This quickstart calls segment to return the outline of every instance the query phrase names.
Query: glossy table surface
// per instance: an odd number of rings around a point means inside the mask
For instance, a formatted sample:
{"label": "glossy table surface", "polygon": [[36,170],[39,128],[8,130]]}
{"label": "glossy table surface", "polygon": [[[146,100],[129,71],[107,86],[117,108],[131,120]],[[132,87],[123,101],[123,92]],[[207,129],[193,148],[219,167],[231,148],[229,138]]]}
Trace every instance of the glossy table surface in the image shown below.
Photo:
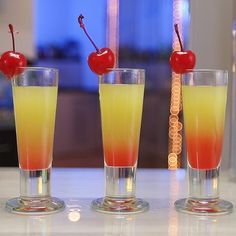
{"label": "glossy table surface", "polygon": [[[185,170],[171,171],[160,169],[139,169],[137,173],[137,196],[146,199],[150,204],[150,209],[148,212],[131,215],[113,215],[98,213],[90,209],[90,203],[92,199],[103,196],[104,190],[104,182],[103,169],[82,169],[78,168],[66,169],[62,169],[54,168],[52,174],[52,195],[63,199],[66,203],[66,209],[62,212],[56,214],[44,216],[24,216],[8,213],[5,209],[5,200],[19,195],[19,174],[17,168],[0,168],[0,187],[1,191],[0,204],[0,235],[84,235],[102,235],[106,236],[119,235],[125,236],[168,235],[172,236],[181,235],[236,235],[236,210],[231,214],[223,216],[207,217],[195,216],[176,212],[173,206],[174,200],[187,196],[187,175]],[[236,207],[236,183],[229,180],[226,172],[221,175],[221,197],[231,201]]]}

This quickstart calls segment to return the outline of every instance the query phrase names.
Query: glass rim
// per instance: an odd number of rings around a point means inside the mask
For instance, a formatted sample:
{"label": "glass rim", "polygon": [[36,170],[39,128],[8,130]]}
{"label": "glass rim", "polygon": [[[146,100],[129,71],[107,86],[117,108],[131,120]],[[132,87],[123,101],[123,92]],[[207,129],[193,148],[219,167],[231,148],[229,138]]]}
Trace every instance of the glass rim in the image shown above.
{"label": "glass rim", "polygon": [[202,73],[228,73],[228,70],[220,69],[206,69],[202,68],[204,69],[190,69],[186,70],[186,71],[183,75],[186,73],[186,74],[191,73],[199,73],[197,72]]}
{"label": "glass rim", "polygon": [[145,72],[145,69],[137,68],[108,68],[108,73],[111,72]]}
{"label": "glass rim", "polygon": [[56,68],[44,67],[31,67],[25,66],[27,67],[17,67],[17,69],[22,69],[24,73],[26,70],[35,71],[51,71],[56,72],[60,71]]}

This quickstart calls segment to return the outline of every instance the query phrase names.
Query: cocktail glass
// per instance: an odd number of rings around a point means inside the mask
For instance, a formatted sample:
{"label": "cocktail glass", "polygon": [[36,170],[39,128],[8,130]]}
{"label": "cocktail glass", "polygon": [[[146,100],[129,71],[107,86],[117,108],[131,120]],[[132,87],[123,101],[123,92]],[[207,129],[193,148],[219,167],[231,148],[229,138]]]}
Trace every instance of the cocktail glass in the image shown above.
{"label": "cocktail glass", "polygon": [[27,67],[28,68],[19,68],[20,74],[12,79],[12,85],[15,120],[17,139],[17,145],[20,174],[20,197],[8,200],[5,207],[11,212],[22,214],[44,214],[56,212],[62,210],[65,205],[63,201],[57,198],[51,197],[50,190],[50,178],[52,161],[55,119],[57,99],[58,81],[58,72],[56,69]]}
{"label": "cocktail glass", "polygon": [[230,202],[223,200],[219,198],[219,174],[223,142],[225,115],[227,96],[227,89],[228,75],[226,71],[216,70],[192,70],[182,76],[182,86],[183,106],[185,133],[187,150],[188,170],[189,193],[189,197],[185,199],[181,199],[175,202],[176,209],[180,211],[195,214],[203,214],[207,215],[218,214],[224,214],[232,212],[233,206]]}
{"label": "cocktail glass", "polygon": [[135,197],[136,177],[136,170],[138,158],[139,141],[142,113],[145,76],[145,71],[140,69],[125,69],[119,68],[117,69],[111,69],[110,72],[100,77],[99,89],[102,127],[104,158],[105,171],[106,189],[105,197],[97,199],[92,202],[92,208],[99,212],[110,213],[134,213],[144,211],[148,209],[148,203]]}

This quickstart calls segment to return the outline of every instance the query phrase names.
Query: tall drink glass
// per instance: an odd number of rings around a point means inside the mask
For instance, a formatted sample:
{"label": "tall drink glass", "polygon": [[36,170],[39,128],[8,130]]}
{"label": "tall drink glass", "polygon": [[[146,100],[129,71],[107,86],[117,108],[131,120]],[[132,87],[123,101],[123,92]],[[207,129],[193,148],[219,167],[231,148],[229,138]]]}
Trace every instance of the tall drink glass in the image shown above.
{"label": "tall drink glass", "polygon": [[103,144],[106,186],[106,192],[104,198],[97,199],[92,202],[92,208],[100,212],[113,213],[130,213],[141,212],[148,209],[148,203],[140,199],[135,198],[136,174],[136,170],[138,158],[139,141],[142,113],[144,89],[145,71],[140,69],[130,69],[116,68],[118,69],[113,69],[108,73],[100,77],[99,89],[102,127]]}
{"label": "tall drink glass", "polygon": [[227,89],[228,75],[226,71],[216,70],[193,70],[183,75],[182,82],[183,108],[185,132],[187,151],[189,186],[189,197],[175,202],[175,206],[177,210],[194,214],[204,214],[208,215],[215,214],[225,214],[231,212],[234,206],[229,202],[219,198],[219,174],[222,150],[223,142],[225,115],[227,96]]}
{"label": "tall drink glass", "polygon": [[6,204],[7,209],[11,212],[22,214],[45,214],[59,211],[64,208],[64,201],[51,197],[50,190],[50,177],[52,161],[53,151],[54,129],[57,99],[58,81],[58,70],[47,68],[26,67],[28,68],[18,68],[22,72],[12,80],[12,85],[14,108],[17,142],[18,156],[20,172],[20,197],[8,200]]}

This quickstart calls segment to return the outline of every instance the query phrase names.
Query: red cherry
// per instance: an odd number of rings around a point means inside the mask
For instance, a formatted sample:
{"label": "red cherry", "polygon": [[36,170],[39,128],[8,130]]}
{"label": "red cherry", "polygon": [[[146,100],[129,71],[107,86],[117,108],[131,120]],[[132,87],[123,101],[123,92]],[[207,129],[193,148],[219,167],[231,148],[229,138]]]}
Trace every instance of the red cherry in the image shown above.
{"label": "red cherry", "polygon": [[93,52],[89,55],[88,60],[88,64],[91,70],[95,73],[99,75],[101,75],[105,73],[107,73],[109,68],[113,68],[115,63],[115,58],[114,54],[111,49],[107,48],[103,48],[99,49],[98,48],[93,41],[87,32],[87,31],[83,22],[84,15],[83,17],[82,13],[78,18],[78,23],[79,21],[80,26],[83,30],[90,41],[93,45],[96,50],[96,52]]}
{"label": "red cherry", "polygon": [[170,63],[172,68],[175,73],[179,73],[180,74],[185,72],[189,69],[193,69],[195,65],[196,59],[195,54],[190,50],[186,50],[188,51],[174,51],[171,56],[170,59]]}
{"label": "red cherry", "polygon": [[108,48],[103,48],[99,50],[99,53],[95,52],[93,52],[89,55],[88,59],[88,63],[91,70],[95,73],[99,75],[101,75],[107,72],[109,68],[113,68],[114,67],[115,59],[113,52]]}
{"label": "red cherry", "polygon": [[16,52],[15,51],[15,45],[14,34],[13,25],[9,24],[10,34],[11,32],[12,37],[13,51],[8,51],[2,54],[0,61],[0,66],[1,70],[9,79],[14,78],[12,77],[19,74],[23,71],[16,68],[20,67],[24,67],[27,66],[27,61],[25,57],[22,53]]}
{"label": "red cherry", "polygon": [[171,54],[170,59],[170,64],[174,72],[179,74],[184,73],[188,70],[194,68],[196,61],[196,57],[193,51],[189,50],[184,51],[181,39],[180,38],[180,37],[177,24],[174,25],[174,26],[180,45],[181,51],[175,51]]}
{"label": "red cherry", "polygon": [[1,63],[0,67],[2,72],[10,79],[15,75],[19,74],[23,71],[16,68],[20,67],[24,67],[27,65],[27,61],[25,57],[22,53],[19,53],[11,51],[6,51],[8,52],[3,53],[1,59],[0,63]]}

